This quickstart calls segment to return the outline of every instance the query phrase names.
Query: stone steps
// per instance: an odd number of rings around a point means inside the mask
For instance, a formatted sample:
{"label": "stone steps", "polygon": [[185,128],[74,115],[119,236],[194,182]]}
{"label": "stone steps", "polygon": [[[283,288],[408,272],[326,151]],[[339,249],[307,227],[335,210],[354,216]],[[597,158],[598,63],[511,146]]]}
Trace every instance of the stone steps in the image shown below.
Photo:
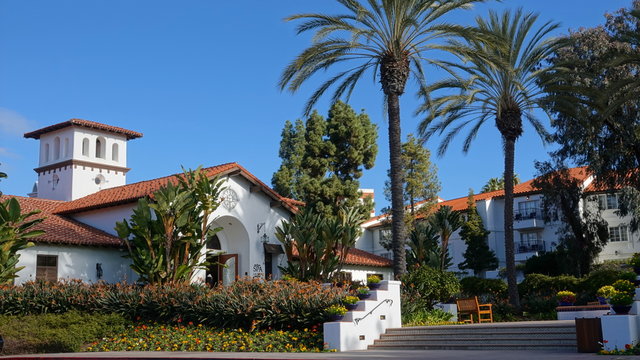
{"label": "stone steps", "polygon": [[538,350],[575,351],[577,347],[575,325],[573,321],[538,321],[534,322],[502,323],[414,327],[388,329],[374,344],[369,346],[370,350],[392,350],[396,349],[417,350],[498,350],[502,349],[519,350]]}

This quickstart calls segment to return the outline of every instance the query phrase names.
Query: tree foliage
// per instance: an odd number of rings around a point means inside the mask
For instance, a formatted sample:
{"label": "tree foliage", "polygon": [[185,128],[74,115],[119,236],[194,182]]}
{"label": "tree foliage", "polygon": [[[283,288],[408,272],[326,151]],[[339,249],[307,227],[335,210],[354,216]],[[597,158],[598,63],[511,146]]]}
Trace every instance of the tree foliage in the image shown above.
{"label": "tree foliage", "polygon": [[[405,205],[409,207],[408,222],[410,232],[412,230],[412,224],[419,212],[424,213],[428,213],[432,207],[426,205],[434,205],[437,201],[438,192],[441,190],[441,185],[437,175],[437,167],[430,161],[430,151],[426,148],[411,134],[409,134],[406,142],[402,144],[402,152],[401,156],[403,172],[403,197]],[[390,180],[385,181],[385,196],[387,200],[391,200],[391,187]],[[421,204],[420,207],[417,206],[419,201],[425,201],[429,204]]]}
{"label": "tree foliage", "polygon": [[408,79],[413,76],[419,83],[424,84],[423,62],[437,65],[439,62],[429,58],[427,53],[445,48],[438,40],[453,36],[465,36],[470,37],[479,35],[467,28],[443,22],[443,18],[456,10],[468,8],[473,4],[485,0],[371,0],[367,1],[351,0],[337,0],[344,8],[345,13],[341,15],[311,14],[302,14],[291,16],[287,20],[302,21],[297,29],[298,33],[315,32],[310,46],[299,54],[284,70],[279,85],[282,90],[298,91],[302,85],[320,71],[333,70],[339,71],[320,85],[307,102],[305,113],[309,113],[318,99],[331,88],[335,88],[332,98],[334,102],[343,97],[348,100],[359,80],[368,72],[373,72],[373,79],[380,82],[385,99],[389,123],[389,147],[392,201],[392,238],[394,258],[394,273],[397,278],[406,272],[404,215],[401,153],[400,98],[404,91]]}
{"label": "tree foliage", "polygon": [[435,268],[440,268],[440,256],[439,241],[440,237],[436,228],[433,227],[429,221],[418,221],[412,229],[409,236],[407,256],[407,262],[409,266],[429,266]]}
{"label": "tree foliage", "polygon": [[[498,177],[490,178],[487,182],[482,188],[481,191],[482,193],[500,190],[503,190],[505,186],[504,185],[504,176],[499,178]],[[513,180],[514,185],[520,184],[520,180],[518,175],[514,173]]]}
{"label": "tree foliage", "polygon": [[307,206],[300,212],[294,215],[289,221],[285,221],[276,228],[276,237],[283,245],[287,259],[287,267],[281,267],[282,272],[303,281],[315,280],[326,282],[330,280],[340,272],[343,266],[350,249],[355,246],[355,242],[361,234],[360,225],[364,218],[358,209],[343,207],[338,211],[338,216],[329,218],[318,212],[312,207]]}
{"label": "tree foliage", "polygon": [[489,247],[487,242],[489,233],[484,227],[484,225],[475,205],[473,190],[471,189],[468,197],[467,218],[462,224],[460,232],[460,236],[465,242],[467,246],[464,255],[465,261],[459,264],[458,268],[473,270],[475,276],[479,276],[484,271],[494,270],[498,268],[499,264],[498,260],[494,253]]}
{"label": "tree foliage", "polygon": [[462,225],[463,220],[461,215],[459,212],[455,211],[449,206],[442,206],[428,218],[431,226],[436,230],[440,238],[440,244],[439,255],[440,261],[438,269],[445,272],[451,265],[451,258],[449,254],[448,246],[450,238]]}
{"label": "tree foliage", "polygon": [[626,187],[620,202],[620,215],[633,214],[632,227],[637,229],[640,222],[640,174],[637,170],[640,164],[640,69],[638,40],[640,1],[634,0],[631,9],[622,9],[612,14],[606,14],[606,24],[597,27],[581,29],[569,34],[567,45],[557,50],[549,62],[559,69],[544,80],[544,85],[549,93],[545,106],[554,116],[553,126],[556,132],[553,138],[560,146],[553,155],[562,161],[569,160],[575,164],[588,166],[598,181],[614,188]]}
{"label": "tree foliage", "polygon": [[330,108],[327,120],[314,111],[304,123],[300,120],[296,121],[295,126],[290,122],[286,122],[282,134],[280,149],[281,165],[278,171],[273,175],[272,182],[276,191],[283,195],[306,202],[308,206],[327,216],[337,216],[341,206],[357,207],[363,215],[370,213],[373,205],[370,201],[360,205],[359,198],[359,179],[363,174],[363,169],[371,169],[374,165],[377,152],[377,127],[364,112],[358,114],[348,105],[339,101]]}
{"label": "tree foliage", "polygon": [[[537,84],[538,80],[552,69],[548,66],[539,65],[560,45],[559,40],[547,37],[559,26],[549,21],[538,27],[536,23],[539,16],[519,9],[514,12],[507,10],[500,14],[491,10],[487,19],[477,18],[476,32],[493,35],[494,41],[484,41],[470,40],[463,44],[454,43],[463,64],[450,64],[460,70],[460,74],[433,84],[423,90],[424,104],[420,111],[427,115],[419,126],[420,133],[426,140],[435,134],[444,135],[438,150],[439,156],[445,153],[452,139],[466,127],[471,127],[463,143],[463,152],[467,152],[483,124],[493,119],[501,136],[504,155],[504,181],[505,185],[504,216],[505,254],[510,303],[519,310],[519,299],[517,286],[513,232],[513,183],[516,140],[523,134],[523,117],[529,122],[544,141],[549,137],[543,125],[533,114],[533,110],[541,107],[544,93]],[[449,91],[444,96],[432,97],[432,91]]]}
{"label": "tree foliage", "polygon": [[583,192],[581,181],[572,176],[569,171],[562,163],[536,163],[538,174],[532,185],[541,190],[543,195],[542,205],[543,209],[543,216],[547,221],[554,220],[561,220],[561,225],[557,231],[560,241],[560,252],[566,254],[573,275],[580,277],[588,274],[594,261],[605,245],[608,239],[608,224],[601,216],[599,206]]}
{"label": "tree foliage", "polygon": [[176,186],[171,181],[157,191],[149,198],[140,199],[130,219],[117,222],[115,228],[119,236],[124,240],[128,250],[128,256],[132,261],[131,268],[138,274],[141,282],[156,284],[180,282],[187,283],[191,281],[194,271],[203,268],[207,265],[205,256],[206,240],[215,234],[221,228],[212,228],[210,216],[220,204],[219,194],[222,189],[222,182],[215,178],[210,180],[199,168],[194,171],[186,171]]}
{"label": "tree foliage", "polygon": [[30,240],[35,237],[44,234],[44,231],[34,229],[34,227],[42,222],[45,218],[34,218],[40,211],[23,212],[17,198],[10,198],[0,202],[0,285],[10,283],[25,266],[17,267],[20,256],[19,251],[34,245]]}

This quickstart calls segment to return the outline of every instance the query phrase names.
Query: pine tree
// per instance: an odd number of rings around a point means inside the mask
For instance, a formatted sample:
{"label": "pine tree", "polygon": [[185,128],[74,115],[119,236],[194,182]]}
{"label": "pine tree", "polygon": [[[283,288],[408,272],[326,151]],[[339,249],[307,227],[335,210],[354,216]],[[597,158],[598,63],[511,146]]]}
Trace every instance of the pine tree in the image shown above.
{"label": "pine tree", "polygon": [[490,232],[485,229],[476,207],[474,197],[473,190],[470,189],[468,200],[467,220],[462,225],[460,233],[461,238],[465,241],[467,247],[464,254],[465,261],[459,264],[459,268],[473,270],[475,276],[479,276],[483,271],[494,270],[498,268],[499,262],[494,253],[489,247],[487,243],[487,237]]}
{"label": "pine tree", "polygon": [[357,207],[361,214],[368,214],[374,205],[371,201],[359,202],[359,179],[365,170],[373,167],[377,153],[377,127],[364,112],[358,114],[348,105],[339,101],[331,107],[326,120],[315,110],[304,123],[297,121],[295,130],[290,122],[286,122],[282,134],[280,153],[282,164],[272,179],[274,189],[284,195],[303,201],[320,213],[329,217],[337,216],[340,206]]}

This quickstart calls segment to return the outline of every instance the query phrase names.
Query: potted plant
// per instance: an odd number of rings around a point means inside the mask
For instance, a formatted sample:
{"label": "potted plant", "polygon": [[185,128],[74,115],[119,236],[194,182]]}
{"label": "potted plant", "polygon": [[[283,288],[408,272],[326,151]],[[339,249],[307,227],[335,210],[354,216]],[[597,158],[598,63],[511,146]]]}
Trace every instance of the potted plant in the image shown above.
{"label": "potted plant", "polygon": [[615,293],[611,296],[610,300],[611,307],[614,312],[619,315],[623,315],[628,314],[631,309],[633,301],[633,297],[628,293],[623,292],[619,291],[615,291]]}
{"label": "potted plant", "polygon": [[325,313],[329,316],[330,321],[338,321],[342,320],[347,311],[346,307],[339,305],[335,304],[330,306],[325,309]]}
{"label": "potted plant", "polygon": [[357,297],[361,300],[369,298],[371,295],[368,287],[364,286],[357,288],[356,293],[357,291]]}
{"label": "potted plant", "polygon": [[636,274],[640,274],[640,253],[634,253],[629,261],[629,266],[630,264],[633,268]]}
{"label": "potted plant", "polygon": [[571,291],[563,290],[564,291],[559,291],[557,294],[558,301],[560,306],[572,306],[575,302],[576,298],[576,294],[575,293]]}
{"label": "potted plant", "polygon": [[608,304],[608,302],[611,297],[616,291],[614,287],[610,285],[605,285],[607,286],[603,286],[597,291],[596,295],[599,301],[602,305]]}
{"label": "potted plant", "polygon": [[631,281],[627,280],[624,280],[620,279],[622,280],[618,280],[612,284],[616,291],[621,292],[627,293],[633,297],[635,294],[635,286]]}
{"label": "potted plant", "polygon": [[345,296],[347,297],[343,298],[342,302],[347,309],[347,310],[352,311],[350,310],[355,310],[357,306],[357,302],[359,301],[359,298],[355,296]]}
{"label": "potted plant", "polygon": [[371,275],[367,277],[367,285],[370,289],[374,290],[379,288],[380,286],[381,278],[377,275]]}

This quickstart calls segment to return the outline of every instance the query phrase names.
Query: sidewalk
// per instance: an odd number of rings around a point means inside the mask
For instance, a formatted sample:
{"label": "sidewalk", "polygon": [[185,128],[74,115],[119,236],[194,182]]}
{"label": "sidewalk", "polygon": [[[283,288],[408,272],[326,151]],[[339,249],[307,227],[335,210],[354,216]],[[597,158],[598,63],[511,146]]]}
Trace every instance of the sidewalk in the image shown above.
{"label": "sidewalk", "polygon": [[356,351],[336,353],[216,353],[190,352],[112,352],[90,353],[44,354],[0,357],[1,360],[12,359],[71,359],[75,360],[86,359],[229,359],[249,360],[254,359],[294,359],[343,360],[350,359],[363,360],[367,359],[380,360],[417,360],[428,359],[451,360],[520,360],[529,359],[562,360],[594,359],[608,360],[612,359],[635,360],[640,360],[640,356],[603,356],[599,355],[568,352],[527,351],[512,351],[486,350],[482,351],[468,350],[424,350],[386,351],[380,350],[378,351]]}

